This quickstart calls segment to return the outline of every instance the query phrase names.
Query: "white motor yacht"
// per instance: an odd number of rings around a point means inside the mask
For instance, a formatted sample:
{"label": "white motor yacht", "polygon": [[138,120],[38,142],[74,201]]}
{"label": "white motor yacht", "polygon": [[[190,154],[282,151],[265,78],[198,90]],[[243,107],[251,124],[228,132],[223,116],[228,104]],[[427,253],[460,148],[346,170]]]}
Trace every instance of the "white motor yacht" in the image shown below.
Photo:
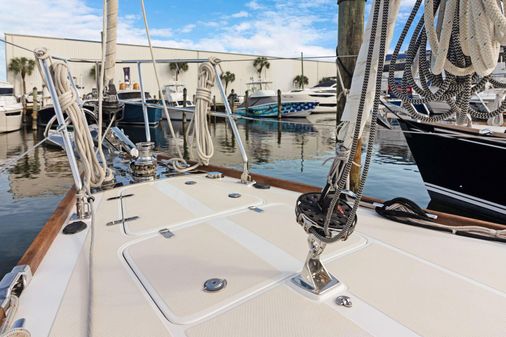
{"label": "white motor yacht", "polygon": [[7,82],[0,81],[0,133],[7,132],[15,131],[20,129],[22,125],[22,112],[23,108],[22,104],[18,102],[16,97],[14,95],[14,90],[13,85]]}
{"label": "white motor yacht", "polygon": [[317,101],[318,105],[313,109],[312,113],[335,113],[337,108],[337,81],[334,79],[326,79],[312,88],[304,89],[305,90],[298,89],[292,90],[291,93],[301,94],[305,94],[313,100]]}
{"label": "white motor yacht", "polygon": [[[187,97],[185,103],[184,95],[183,90],[184,92],[185,84],[174,82],[167,85],[165,85],[162,93],[167,103],[167,106],[171,120],[183,120],[184,114],[187,120],[191,119],[194,112],[195,106],[192,100]],[[162,119],[166,119],[165,114]]]}

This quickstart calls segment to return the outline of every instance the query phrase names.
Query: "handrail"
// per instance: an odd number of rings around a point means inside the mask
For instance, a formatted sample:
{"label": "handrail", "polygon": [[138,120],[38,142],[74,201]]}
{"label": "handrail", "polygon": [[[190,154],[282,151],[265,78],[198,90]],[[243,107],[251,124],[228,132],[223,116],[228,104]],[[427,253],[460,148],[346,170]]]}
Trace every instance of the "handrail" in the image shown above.
{"label": "handrail", "polygon": [[230,105],[226,96],[225,90],[221,81],[221,73],[218,73],[217,65],[213,65],[216,73],[216,82],[224,103],[227,120],[228,120],[239,147],[243,162],[243,171],[241,177],[241,183],[247,183],[251,182],[251,177],[248,171],[248,157],[236,124],[231,111]]}

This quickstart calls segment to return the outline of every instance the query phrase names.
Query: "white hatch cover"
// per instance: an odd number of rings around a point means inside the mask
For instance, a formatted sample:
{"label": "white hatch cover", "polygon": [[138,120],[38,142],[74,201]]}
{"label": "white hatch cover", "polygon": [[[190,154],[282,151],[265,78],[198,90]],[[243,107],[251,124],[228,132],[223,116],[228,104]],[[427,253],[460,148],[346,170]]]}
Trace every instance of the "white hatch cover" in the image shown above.
{"label": "white hatch cover", "polygon": [[[137,277],[166,318],[170,321],[177,324],[187,324],[197,321],[211,314],[253,294],[286,276],[287,275],[261,259],[240,244],[209,224],[201,224],[176,231],[174,236],[167,238],[161,235],[136,243],[128,247],[123,251],[123,255]],[[205,291],[204,284],[211,279],[226,280],[226,285],[221,290],[214,292]]]}

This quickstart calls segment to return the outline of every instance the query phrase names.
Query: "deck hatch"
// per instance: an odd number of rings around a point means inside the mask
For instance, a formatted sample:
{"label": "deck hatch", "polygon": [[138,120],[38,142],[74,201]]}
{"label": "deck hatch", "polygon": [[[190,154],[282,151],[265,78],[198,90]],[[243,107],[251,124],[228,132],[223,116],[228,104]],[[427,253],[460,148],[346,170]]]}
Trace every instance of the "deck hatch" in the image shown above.
{"label": "deck hatch", "polygon": [[[136,277],[167,319],[175,324],[187,324],[199,321],[217,311],[228,307],[240,300],[253,295],[268,286],[286,277],[286,273],[279,270],[266,262],[236,241],[208,224],[202,224],[179,230],[170,240],[170,245],[161,234],[136,243],[128,247],[123,251],[123,255]],[[203,291],[203,282],[217,277],[227,280],[227,286],[217,292],[209,292]]]}

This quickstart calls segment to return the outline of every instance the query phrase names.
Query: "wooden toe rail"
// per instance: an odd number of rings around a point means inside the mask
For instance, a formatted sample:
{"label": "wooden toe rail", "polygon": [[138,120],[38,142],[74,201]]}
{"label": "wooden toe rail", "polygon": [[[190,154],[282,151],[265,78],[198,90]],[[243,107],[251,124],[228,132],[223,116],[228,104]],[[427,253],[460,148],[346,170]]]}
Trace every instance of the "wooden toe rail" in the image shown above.
{"label": "wooden toe rail", "polygon": [[52,243],[59,232],[62,226],[65,222],[70,212],[75,204],[75,188],[72,187],[58,205],[55,211],[32,242],[21,258],[18,262],[18,265],[30,265],[31,270],[34,274]]}

